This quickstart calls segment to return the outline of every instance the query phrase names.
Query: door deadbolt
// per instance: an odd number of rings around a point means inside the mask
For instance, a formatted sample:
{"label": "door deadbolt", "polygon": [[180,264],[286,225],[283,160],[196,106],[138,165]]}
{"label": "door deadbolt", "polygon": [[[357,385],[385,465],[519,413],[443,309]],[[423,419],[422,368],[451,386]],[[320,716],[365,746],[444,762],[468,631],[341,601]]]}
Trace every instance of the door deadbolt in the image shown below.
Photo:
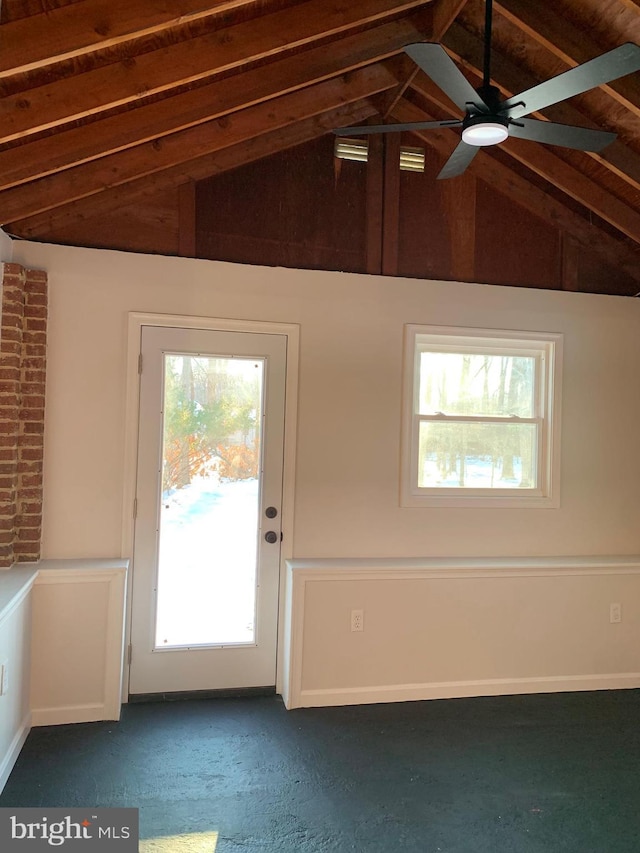
{"label": "door deadbolt", "polygon": [[277,517],[278,513],[278,512],[277,508],[273,506],[270,506],[266,508],[265,513],[266,517],[271,519]]}

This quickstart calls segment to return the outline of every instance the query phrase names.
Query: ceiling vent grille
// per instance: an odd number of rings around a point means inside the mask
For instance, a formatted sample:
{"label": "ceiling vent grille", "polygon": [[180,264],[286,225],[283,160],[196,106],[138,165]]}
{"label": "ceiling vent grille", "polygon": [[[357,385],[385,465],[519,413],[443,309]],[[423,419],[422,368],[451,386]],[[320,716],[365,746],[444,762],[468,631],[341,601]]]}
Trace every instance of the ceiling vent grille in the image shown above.
{"label": "ceiling vent grille", "polygon": [[337,158],[342,159],[358,161],[363,162],[367,162],[368,158],[368,144],[366,140],[343,138],[345,137],[335,137],[334,153]]}
{"label": "ceiling vent grille", "polygon": [[425,152],[423,148],[413,147],[406,147],[402,146],[400,150],[400,170],[419,172],[424,172],[425,168]]}
{"label": "ceiling vent grille", "polygon": [[[362,162],[368,162],[368,144],[367,140],[336,137],[334,148],[334,153],[337,158]],[[424,149],[415,147],[402,146],[400,152],[399,169],[407,171],[424,172],[425,166],[425,156]]]}

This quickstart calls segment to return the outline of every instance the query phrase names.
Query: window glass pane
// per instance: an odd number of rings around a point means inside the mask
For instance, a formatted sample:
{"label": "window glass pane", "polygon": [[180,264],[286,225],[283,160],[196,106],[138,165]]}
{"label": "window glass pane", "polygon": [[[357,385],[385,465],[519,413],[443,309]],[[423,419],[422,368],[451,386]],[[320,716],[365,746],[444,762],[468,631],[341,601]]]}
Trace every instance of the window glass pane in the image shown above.
{"label": "window glass pane", "polygon": [[534,417],[535,358],[528,356],[472,354],[443,352],[421,352],[420,357],[420,370],[418,414],[442,413],[452,415],[505,416]]}
{"label": "window glass pane", "polygon": [[419,425],[418,486],[422,488],[486,488],[505,489],[536,488],[537,452],[537,424],[423,422]]}

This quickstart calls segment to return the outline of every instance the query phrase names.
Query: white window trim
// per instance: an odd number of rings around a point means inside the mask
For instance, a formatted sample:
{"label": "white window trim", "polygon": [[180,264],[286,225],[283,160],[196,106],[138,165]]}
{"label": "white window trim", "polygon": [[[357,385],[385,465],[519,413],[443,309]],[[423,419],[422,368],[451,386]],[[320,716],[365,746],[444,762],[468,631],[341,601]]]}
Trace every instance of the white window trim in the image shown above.
{"label": "white window trim", "polygon": [[[400,505],[407,507],[444,507],[557,508],[560,504],[560,483],[561,389],[563,336],[558,333],[434,326],[407,324],[405,329],[403,375],[403,412],[400,490]],[[417,487],[417,470],[418,426],[421,420],[438,419],[416,415],[417,376],[419,369],[419,349],[416,342],[420,335],[429,335],[432,339],[429,348],[462,350],[460,339],[467,339],[469,351],[477,352],[480,347],[486,352],[516,351],[542,358],[540,371],[536,370],[537,384],[536,393],[539,406],[538,417],[531,419],[542,424],[539,434],[540,484],[537,490],[491,489],[426,489]]]}

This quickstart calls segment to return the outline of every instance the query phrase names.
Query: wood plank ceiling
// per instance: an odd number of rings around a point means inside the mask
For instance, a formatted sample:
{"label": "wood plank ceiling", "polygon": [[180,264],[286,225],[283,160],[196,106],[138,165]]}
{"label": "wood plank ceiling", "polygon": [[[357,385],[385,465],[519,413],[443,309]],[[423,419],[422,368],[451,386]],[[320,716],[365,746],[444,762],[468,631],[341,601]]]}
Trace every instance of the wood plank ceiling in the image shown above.
{"label": "wood plank ceiling", "polygon": [[[124,0],[2,0],[0,22],[0,222],[7,233],[28,239],[53,239],[60,230],[81,222],[98,229],[101,218],[153,197],[321,137],[338,126],[371,120],[408,121],[459,116],[459,112],[401,50],[414,41],[440,41],[476,87],[482,79],[484,0]],[[511,138],[474,158],[470,173],[547,221],[557,223],[579,252],[582,246],[625,275],[619,293],[640,290],[640,74],[634,74],[534,115],[555,121],[615,131],[619,137],[599,154],[575,152]],[[507,97],[628,41],[640,43],[640,3],[635,0],[556,0],[542,9],[538,0],[495,0],[492,81]],[[459,130],[444,129],[420,134],[421,142],[446,158],[459,141]]]}

